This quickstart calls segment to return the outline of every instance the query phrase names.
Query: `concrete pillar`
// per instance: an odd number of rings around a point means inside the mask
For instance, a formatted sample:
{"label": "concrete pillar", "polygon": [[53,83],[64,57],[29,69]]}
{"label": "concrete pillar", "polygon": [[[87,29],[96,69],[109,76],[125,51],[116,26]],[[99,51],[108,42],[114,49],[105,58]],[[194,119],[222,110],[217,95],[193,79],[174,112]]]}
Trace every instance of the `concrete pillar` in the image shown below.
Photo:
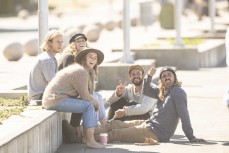
{"label": "concrete pillar", "polygon": [[211,27],[210,28],[210,32],[213,33],[215,32],[214,22],[215,18],[216,10],[215,4],[216,6],[215,0],[209,0],[209,4],[208,5],[209,7],[208,12],[209,10],[210,23]]}
{"label": "concrete pillar", "polygon": [[44,40],[45,36],[48,32],[49,31],[48,24],[48,17],[49,13],[48,4],[48,0],[39,0],[38,3],[38,8],[39,24],[38,30],[39,34],[38,47],[39,54],[41,52],[40,50],[40,46]]}
{"label": "concrete pillar", "polygon": [[133,63],[133,58],[130,53],[130,31],[129,33],[130,27],[130,11],[129,6],[130,8],[129,0],[124,0],[123,3],[123,22],[124,20],[123,25],[123,34],[124,42],[123,55],[122,62],[125,63]]}
{"label": "concrete pillar", "polygon": [[176,36],[176,41],[175,45],[179,46],[183,46],[184,45],[182,41],[181,30],[181,25],[182,9],[183,1],[181,0],[176,0],[176,4],[175,15],[175,20]]}

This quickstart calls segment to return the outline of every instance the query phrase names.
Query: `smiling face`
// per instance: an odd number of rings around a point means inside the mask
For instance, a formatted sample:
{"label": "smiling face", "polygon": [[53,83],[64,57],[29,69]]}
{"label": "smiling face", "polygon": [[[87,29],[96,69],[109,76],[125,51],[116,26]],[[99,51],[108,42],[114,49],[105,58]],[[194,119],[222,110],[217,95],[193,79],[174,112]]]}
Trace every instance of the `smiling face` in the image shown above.
{"label": "smiling face", "polygon": [[92,69],[97,63],[97,54],[93,52],[90,52],[86,54],[86,66],[88,69]]}
{"label": "smiling face", "polygon": [[139,69],[132,69],[129,74],[129,77],[132,83],[137,86],[141,85],[143,81],[143,72]]}
{"label": "smiling face", "polygon": [[74,41],[76,48],[77,51],[82,51],[86,46],[86,40],[82,37],[80,37]]}
{"label": "smiling face", "polygon": [[175,78],[174,74],[170,71],[164,71],[161,75],[161,80],[162,84],[166,89],[170,89],[173,85],[175,81]]}

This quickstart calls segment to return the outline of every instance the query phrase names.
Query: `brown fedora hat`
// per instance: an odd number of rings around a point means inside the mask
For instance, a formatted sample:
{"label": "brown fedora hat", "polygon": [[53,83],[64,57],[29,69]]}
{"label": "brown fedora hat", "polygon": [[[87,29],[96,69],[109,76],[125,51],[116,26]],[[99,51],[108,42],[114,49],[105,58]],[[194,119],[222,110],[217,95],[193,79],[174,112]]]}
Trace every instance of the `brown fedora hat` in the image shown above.
{"label": "brown fedora hat", "polygon": [[103,61],[104,59],[104,55],[102,51],[92,48],[86,48],[84,49],[77,54],[75,58],[76,62],[79,63],[81,62],[82,57],[86,55],[87,53],[92,52],[96,53],[97,55],[98,62],[97,62],[99,66]]}
{"label": "brown fedora hat", "polygon": [[128,73],[130,74],[130,73],[133,69],[137,69],[141,70],[144,75],[145,71],[144,69],[141,65],[137,64],[133,64],[135,65],[131,65],[128,69]]}

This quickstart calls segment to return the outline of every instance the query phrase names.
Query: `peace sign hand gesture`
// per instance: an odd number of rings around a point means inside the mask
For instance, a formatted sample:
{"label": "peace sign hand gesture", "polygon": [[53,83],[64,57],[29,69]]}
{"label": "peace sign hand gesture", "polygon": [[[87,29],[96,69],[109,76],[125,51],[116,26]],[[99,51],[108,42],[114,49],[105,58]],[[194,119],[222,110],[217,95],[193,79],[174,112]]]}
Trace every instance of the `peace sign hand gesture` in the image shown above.
{"label": "peace sign hand gesture", "polygon": [[124,93],[125,88],[126,84],[126,82],[122,82],[120,79],[119,84],[116,88],[116,95],[119,97],[123,95]]}

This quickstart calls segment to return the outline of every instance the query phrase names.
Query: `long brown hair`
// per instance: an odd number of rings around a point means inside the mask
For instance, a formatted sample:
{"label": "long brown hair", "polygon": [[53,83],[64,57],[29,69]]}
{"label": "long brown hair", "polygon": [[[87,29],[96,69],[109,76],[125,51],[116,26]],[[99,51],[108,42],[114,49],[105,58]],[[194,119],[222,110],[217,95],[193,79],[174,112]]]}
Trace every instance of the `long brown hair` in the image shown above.
{"label": "long brown hair", "polygon": [[86,68],[86,55],[88,54],[85,54],[81,60],[81,62],[79,64],[83,66],[84,68],[88,70],[89,76],[88,85],[89,83],[89,92],[92,93],[94,92],[95,88],[95,81],[97,81],[98,67],[98,66],[96,63],[95,66],[94,65],[93,69],[89,70]]}

